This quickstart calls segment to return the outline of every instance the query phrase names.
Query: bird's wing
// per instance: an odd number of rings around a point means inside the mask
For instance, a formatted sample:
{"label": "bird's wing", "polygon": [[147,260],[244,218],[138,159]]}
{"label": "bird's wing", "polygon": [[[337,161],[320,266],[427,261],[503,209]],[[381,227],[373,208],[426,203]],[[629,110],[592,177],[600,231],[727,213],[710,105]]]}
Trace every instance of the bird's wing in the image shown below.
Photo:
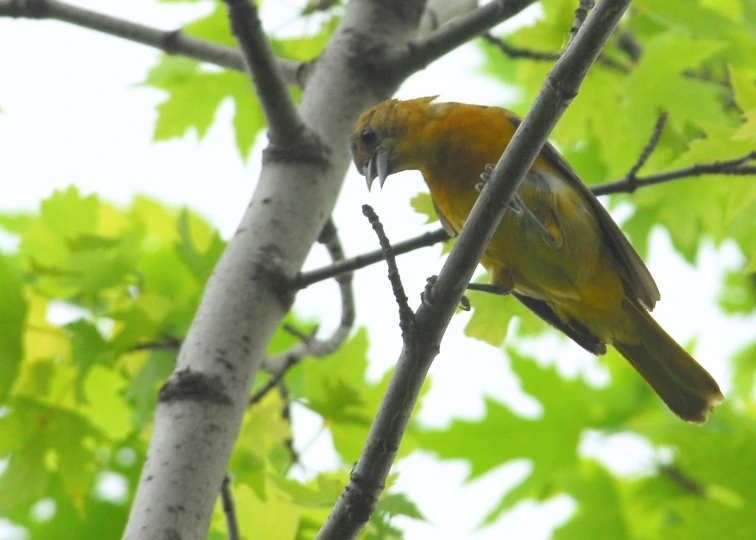
{"label": "bird's wing", "polygon": [[[594,213],[611,250],[621,264],[626,274],[626,281],[630,288],[628,292],[633,294],[645,308],[652,310],[660,297],[658,288],[648,269],[627,238],[613,219],[597,198],[582,181],[574,170],[552,145],[547,142],[542,149],[542,155],[562,176],[566,181],[570,182],[589,204]],[[516,126],[522,121],[514,115],[508,115],[510,119]]]}

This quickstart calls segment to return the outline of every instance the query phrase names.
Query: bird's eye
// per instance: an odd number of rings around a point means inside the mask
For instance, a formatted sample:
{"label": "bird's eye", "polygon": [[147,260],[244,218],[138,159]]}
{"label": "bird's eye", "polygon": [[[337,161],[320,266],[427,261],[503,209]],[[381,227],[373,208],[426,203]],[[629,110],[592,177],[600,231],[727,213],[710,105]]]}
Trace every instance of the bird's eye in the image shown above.
{"label": "bird's eye", "polygon": [[374,130],[370,126],[366,126],[360,133],[360,138],[363,143],[368,147],[373,146],[377,143],[377,136]]}

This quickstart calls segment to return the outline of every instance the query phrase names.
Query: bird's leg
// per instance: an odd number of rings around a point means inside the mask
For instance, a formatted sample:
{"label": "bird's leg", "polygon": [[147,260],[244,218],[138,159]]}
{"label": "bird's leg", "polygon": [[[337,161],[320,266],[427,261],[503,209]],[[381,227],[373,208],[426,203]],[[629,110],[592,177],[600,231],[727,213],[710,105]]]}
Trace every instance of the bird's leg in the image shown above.
{"label": "bird's leg", "polygon": [[507,296],[512,292],[513,288],[511,287],[504,287],[500,285],[496,284],[469,283],[466,290],[469,290],[488,293],[500,296]]}
{"label": "bird's leg", "polygon": [[[523,215],[532,221],[543,235],[551,247],[558,248],[559,244],[552,234],[538,218],[527,206],[522,200],[517,192],[509,203],[507,208],[519,216]],[[475,187],[477,191],[481,191],[485,185],[489,180],[494,168],[492,164],[486,164],[484,172],[480,174],[481,181]]]}

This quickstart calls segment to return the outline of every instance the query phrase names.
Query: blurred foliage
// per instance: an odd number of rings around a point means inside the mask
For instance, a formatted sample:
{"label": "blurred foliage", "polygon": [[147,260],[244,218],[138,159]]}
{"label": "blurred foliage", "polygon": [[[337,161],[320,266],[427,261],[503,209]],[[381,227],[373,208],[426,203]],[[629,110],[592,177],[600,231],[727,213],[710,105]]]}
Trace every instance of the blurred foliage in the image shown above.
{"label": "blurred foliage", "polygon": [[[173,369],[177,344],[187,332],[205,283],[226,244],[211,225],[188,209],[175,210],[142,196],[123,209],[72,188],[51,194],[33,214],[0,214],[0,229],[17,240],[16,248],[0,255],[0,515],[38,539],[120,537],[145,455],[159,387]],[[756,342],[745,346],[732,360],[733,390],[705,427],[688,426],[672,416],[638,376],[612,351],[601,361],[611,380],[601,388],[570,378],[508,346],[505,352],[525,391],[540,403],[541,414],[526,418],[490,398],[480,420],[455,420],[445,428],[430,429],[412,422],[400,449],[400,457],[421,449],[443,460],[465,460],[474,480],[513,460],[529,460],[532,471],[520,484],[502,494],[481,525],[491,524],[524,500],[544,501],[568,493],[577,503],[577,511],[553,533],[555,538],[756,538],[756,456]],[[639,176],[693,164],[740,156],[756,147],[756,0],[636,0],[604,53],[627,70],[596,65],[552,136],[587,183],[597,183],[620,178],[638,158],[661,111],[671,115],[659,145]],[[312,539],[345,486],[391,374],[376,381],[367,377],[369,335],[359,329],[339,352],[323,360],[306,359],[286,373],[286,395],[273,391],[248,410],[228,469],[243,534],[269,539]],[[756,184],[751,177],[711,177],[678,181],[609,200],[630,202],[634,210],[625,228],[644,255],[652,227],[667,229],[679,254],[694,262],[703,241],[734,241],[746,257],[743,270],[727,274],[719,299],[727,316],[750,317],[756,310]],[[211,68],[190,60],[164,55],[143,82],[167,94],[157,109],[154,140],[183,137],[193,129],[201,139],[214,124],[217,108],[228,99],[235,104],[234,128],[239,152],[246,159],[265,121],[246,75]],[[508,338],[537,337],[553,331],[514,300],[472,292],[473,313],[464,333],[499,348]],[[645,475],[622,476],[580,450],[587,429],[607,436],[630,433],[673,453],[650,464]],[[291,402],[310,410],[331,438],[340,463],[304,482],[292,473],[297,457],[292,450]],[[523,115],[553,62],[508,58],[492,46],[483,44],[486,74],[519,90],[519,100],[505,104]],[[557,52],[565,45],[576,2],[544,0],[540,18],[504,38],[513,46],[544,52]],[[314,33],[272,41],[277,55],[302,62],[317,57],[338,24],[342,2],[310,1],[301,10],[302,17],[319,15]],[[407,496],[392,489],[393,476],[361,538],[390,539],[403,537],[395,518],[426,519]],[[188,35],[233,46],[223,5],[218,1],[208,15],[185,26]],[[271,354],[291,347],[295,338],[280,329],[269,346]],[[225,538],[225,520],[219,503],[208,538]],[[413,208],[435,221],[431,200],[422,194],[412,201]],[[285,322],[303,328],[312,324],[290,315]],[[266,383],[264,374],[253,391]]]}

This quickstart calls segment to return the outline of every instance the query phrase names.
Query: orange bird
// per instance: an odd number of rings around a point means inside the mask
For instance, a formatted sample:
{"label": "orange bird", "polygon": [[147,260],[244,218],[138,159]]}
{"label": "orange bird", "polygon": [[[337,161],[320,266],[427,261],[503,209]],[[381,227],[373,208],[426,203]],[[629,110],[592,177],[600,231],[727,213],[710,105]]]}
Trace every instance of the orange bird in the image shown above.
{"label": "orange bird", "polygon": [[[483,255],[481,262],[491,276],[491,291],[514,296],[535,313],[589,351],[600,356],[610,343],[625,357],[676,415],[689,422],[703,423],[712,409],[724,400],[716,381],[653,320],[649,313],[661,296],[646,266],[607,211],[553,146],[547,144],[536,159]],[[428,186],[438,215],[446,230],[455,236],[461,230],[479,194],[482,173],[488,164],[496,163],[512,137],[520,121],[512,112],[499,108],[456,103],[433,103],[433,97],[404,101],[388,100],[363,113],[356,123],[351,141],[353,158],[358,170],[366,176],[369,189],[377,176],[382,187],[387,176],[405,170],[420,170]]]}

